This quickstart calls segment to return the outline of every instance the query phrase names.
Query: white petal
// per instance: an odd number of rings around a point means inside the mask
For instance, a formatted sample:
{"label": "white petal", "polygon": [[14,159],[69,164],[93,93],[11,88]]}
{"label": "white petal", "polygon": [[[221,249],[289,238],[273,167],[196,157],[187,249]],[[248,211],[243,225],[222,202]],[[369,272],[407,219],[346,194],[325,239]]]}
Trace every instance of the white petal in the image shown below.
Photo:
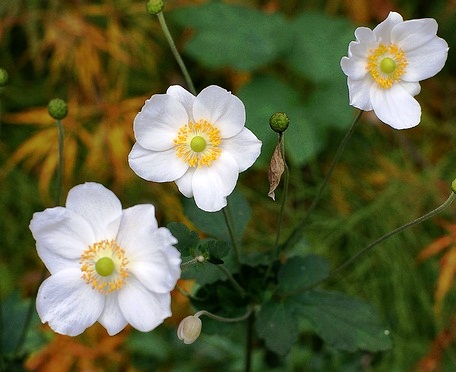
{"label": "white petal", "polygon": [[436,34],[438,27],[437,22],[433,19],[423,19],[409,20],[399,24],[394,27],[391,32],[391,42],[396,44],[399,46],[406,52],[422,46],[427,43],[436,36]]}
{"label": "white petal", "polygon": [[174,146],[174,140],[177,136],[179,128],[189,122],[189,118],[186,110],[182,104],[174,97],[164,94],[153,95],[148,101],[146,101],[140,113],[138,113],[134,121],[134,129],[136,141],[145,148],[156,151],[161,151],[169,149]]}
{"label": "white petal", "polygon": [[129,166],[140,177],[147,180],[157,182],[168,182],[173,181],[182,176],[188,168],[188,164],[183,161],[182,159],[177,157],[175,148],[164,151],[153,151],[143,148],[139,143],[135,143],[128,157]]}
{"label": "white petal", "polygon": [[140,204],[123,210],[121,222],[116,240],[122,247],[127,248],[127,245],[135,240],[137,235],[153,233],[159,227],[155,215],[155,207],[151,204]]}
{"label": "white petal", "polygon": [[188,198],[193,197],[192,181],[194,173],[196,169],[197,168],[191,167],[189,167],[186,173],[180,178],[175,181],[176,185],[177,185],[179,190],[182,194]]}
{"label": "white petal", "polygon": [[66,207],[83,217],[91,226],[94,232],[94,237],[96,241],[107,239],[114,239],[117,233],[122,211],[122,207],[120,202],[116,195],[102,185],[97,183],[90,182],[73,187],[68,194],[66,202]]}
{"label": "white petal", "polygon": [[377,39],[384,43],[389,44],[391,41],[391,34],[393,27],[403,22],[403,19],[401,15],[395,12],[390,12],[387,18],[373,29],[373,31]]}
{"label": "white petal", "polygon": [[171,297],[169,293],[163,294],[158,294],[150,292],[135,279],[133,277],[129,277],[123,288],[119,293],[118,297],[120,309],[128,322],[135,328],[143,332],[148,332],[155,328],[163,322],[165,318],[171,316],[171,311],[170,307]]}
{"label": "white petal", "polygon": [[85,219],[71,210],[61,207],[54,207],[41,212],[34,213],[32,220],[30,224],[30,229],[35,240],[38,254],[50,272],[53,274],[60,270],[72,267],[79,267],[79,262],[82,252],[95,242],[94,234],[92,229]]}
{"label": "white petal", "polygon": [[444,67],[448,53],[448,45],[445,40],[438,37],[436,37],[426,44],[416,49],[410,51],[406,53],[408,64],[406,68],[406,73],[400,78],[403,80],[412,82],[420,81],[431,77],[435,75]]}
{"label": "white petal", "polygon": [[419,83],[417,82],[410,82],[400,81],[399,84],[405,89],[413,96],[414,96],[420,93],[421,89],[421,87]]}
{"label": "white petal", "polygon": [[340,66],[345,74],[352,79],[359,80],[364,78],[368,72],[366,68],[367,62],[366,58],[360,58],[353,56],[349,58],[347,57],[343,57],[340,62]]}
{"label": "white petal", "polygon": [[194,121],[193,116],[193,105],[195,100],[195,96],[180,86],[178,85],[174,85],[169,87],[166,93],[171,96],[178,100],[184,107],[186,110],[190,121]]}
{"label": "white petal", "polygon": [[349,97],[350,105],[365,111],[369,111],[372,110],[372,106],[370,98],[370,90],[374,83],[370,76],[366,76],[363,80],[354,80],[349,77],[347,80],[349,91]]}
{"label": "white petal", "polygon": [[262,142],[248,129],[244,128],[239,134],[233,137],[226,139],[222,142],[221,147],[224,152],[228,152],[237,162],[239,167],[239,172],[242,172],[249,168],[256,160],[260,154]]}
{"label": "white petal", "polygon": [[355,36],[357,40],[350,42],[349,47],[349,57],[355,56],[359,58],[366,58],[369,53],[370,55],[370,50],[376,48],[378,44],[378,40],[376,39],[375,35],[372,30],[366,27],[358,27],[355,31]]}
{"label": "white petal", "polygon": [[[143,237],[143,241],[141,245],[137,245],[133,256],[130,256],[130,260],[129,269],[141,283],[149,290],[156,293],[167,293],[174,289],[175,285],[181,274],[180,263],[181,265],[180,252],[171,244],[176,244],[177,241],[167,228],[160,228],[152,234]],[[141,243],[136,240],[136,244]]]}
{"label": "white petal", "polygon": [[219,158],[209,167],[200,167],[195,171],[192,182],[192,186],[196,205],[201,209],[208,212],[214,212],[219,210],[226,206],[226,198],[233,190],[238,179],[239,167],[235,159],[226,152],[222,152]]}
{"label": "white petal", "polygon": [[107,331],[110,336],[112,336],[118,333],[125,328],[128,323],[122,313],[118,304],[118,292],[114,292],[105,297],[106,299],[104,309],[98,321]]}
{"label": "white petal", "polygon": [[405,129],[413,127],[419,124],[421,115],[421,109],[419,103],[410,95],[408,91],[399,84],[394,84],[391,88],[386,90],[378,88],[375,85],[371,91],[371,100],[374,111],[378,118],[385,123],[396,129]]}
{"label": "white petal", "polygon": [[232,137],[241,131],[245,123],[245,107],[241,100],[224,89],[218,86],[212,85],[201,91],[196,98],[194,103],[193,112],[195,120],[205,119],[215,126],[220,129],[222,139],[223,138]]}
{"label": "white petal", "polygon": [[66,269],[58,272],[45,280],[41,285],[38,291],[36,305],[38,313],[43,323],[48,322],[50,327],[56,332],[64,335],[75,336],[81,334],[85,329],[94,324],[102,313],[105,301],[105,296],[93,289],[81,279],[81,273],[79,269]]}

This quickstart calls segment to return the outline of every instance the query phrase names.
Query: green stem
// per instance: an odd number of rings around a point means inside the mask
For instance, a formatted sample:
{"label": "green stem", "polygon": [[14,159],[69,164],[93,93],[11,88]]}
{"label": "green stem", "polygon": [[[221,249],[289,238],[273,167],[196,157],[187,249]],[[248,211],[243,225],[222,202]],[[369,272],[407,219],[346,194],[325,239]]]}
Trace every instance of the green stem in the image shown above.
{"label": "green stem", "polygon": [[61,120],[56,120],[58,131],[58,142],[59,146],[58,155],[59,156],[58,163],[56,183],[57,183],[56,190],[55,204],[60,206],[60,202],[63,185],[62,181],[63,177],[64,152],[64,129]]}
{"label": "green stem", "polygon": [[245,362],[245,366],[244,371],[246,372],[250,372],[251,370],[251,363],[253,347],[253,330],[255,318],[255,314],[252,312],[251,316],[248,317],[246,335],[246,347]]}
{"label": "green stem", "polygon": [[228,207],[228,206],[224,208],[222,208],[225,221],[229,234],[235,253],[238,263],[241,263],[240,258],[240,250],[235,236],[233,227],[232,226],[232,222],[229,214]]}
{"label": "green stem", "polygon": [[403,225],[389,232],[371,243],[364,248],[359,251],[353,256],[347,260],[331,272],[330,276],[334,275],[346,268],[362,255],[366,253],[382,242],[408,228],[418,224],[440,213],[449,206],[453,202],[456,197],[456,193],[452,192],[446,201],[441,205],[435,209],[418,218]]}
{"label": "green stem", "polygon": [[164,17],[163,12],[157,14],[159,22],[165,37],[176,60],[187,83],[188,87],[193,94],[196,95],[196,90],[194,86],[193,82],[183,60],[180,55],[175,44],[171,34],[168,28]]}
{"label": "green stem", "polygon": [[216,267],[220,270],[226,275],[228,279],[232,284],[233,286],[239,293],[243,299],[246,295],[246,292],[242,287],[234,278],[229,271],[225,269],[222,265],[216,265]]}
{"label": "green stem", "polygon": [[247,309],[246,313],[239,317],[231,318],[224,317],[213,314],[205,310],[201,310],[194,314],[195,317],[199,317],[203,315],[207,316],[215,320],[222,322],[231,323],[243,321],[247,319],[251,315],[253,311],[253,307],[249,306]]}
{"label": "green stem", "polygon": [[329,180],[345,148],[355,129],[356,125],[359,121],[363,112],[364,111],[359,111],[358,115],[356,116],[349,129],[345,135],[337,150],[337,151],[328,171],[321,185],[320,186],[314,199],[303,218],[286,241],[285,246],[289,245],[291,241],[295,240],[299,240],[302,234],[302,230],[306,223],[308,218],[315,208],[321,197],[323,192],[326,187]]}

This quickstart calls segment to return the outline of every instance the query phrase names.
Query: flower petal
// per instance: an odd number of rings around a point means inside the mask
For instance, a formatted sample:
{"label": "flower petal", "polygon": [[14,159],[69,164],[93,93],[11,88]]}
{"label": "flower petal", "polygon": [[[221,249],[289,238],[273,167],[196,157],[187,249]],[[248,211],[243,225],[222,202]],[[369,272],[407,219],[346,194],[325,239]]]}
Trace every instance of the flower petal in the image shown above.
{"label": "flower petal", "polygon": [[208,212],[214,212],[223,208],[227,203],[226,198],[233,190],[236,184],[238,178],[239,168],[238,164],[232,156],[226,152],[222,152],[219,158],[209,167],[200,167],[195,171],[192,182],[192,186],[196,205],[201,209]]}
{"label": "flower petal", "polygon": [[177,241],[167,228],[160,228],[152,234],[144,235],[142,244],[138,245],[140,241],[136,239],[136,248],[134,255],[130,256],[130,260],[129,269],[144,286],[150,291],[157,293],[167,293],[174,289],[176,283],[180,276],[181,272],[180,266],[181,262],[180,253],[172,244],[176,244]]}
{"label": "flower petal", "polygon": [[180,178],[175,181],[176,185],[177,185],[179,190],[182,194],[188,198],[193,197],[192,181],[194,173],[196,169],[197,168],[189,167],[186,173]]}
{"label": "flower petal", "polygon": [[202,90],[196,98],[193,108],[193,113],[195,120],[205,119],[215,126],[219,128],[222,138],[232,137],[241,131],[245,123],[245,107],[241,100],[226,90],[218,86],[212,85]]}
{"label": "flower petal", "polygon": [[38,313],[43,323],[48,322],[50,327],[56,332],[64,335],[75,336],[81,334],[85,329],[94,324],[102,313],[105,301],[105,296],[94,290],[82,280],[80,269],[70,268],[72,269],[62,270],[46,279],[41,285],[38,291],[36,305]]}
{"label": "flower petal", "polygon": [[349,57],[355,56],[359,58],[366,58],[369,53],[370,55],[370,49],[374,49],[377,46],[378,42],[374,33],[372,30],[366,27],[358,27],[355,31],[356,40],[349,43],[348,53]]}
{"label": "flower petal", "polygon": [[240,133],[233,137],[226,139],[222,142],[221,147],[223,151],[227,151],[237,162],[239,167],[239,172],[242,172],[249,168],[256,160],[260,154],[262,142],[248,129],[244,128]]}
{"label": "flower petal", "polygon": [[75,186],[69,191],[66,202],[66,207],[83,217],[91,226],[94,232],[94,237],[96,241],[107,239],[114,239],[117,233],[122,211],[122,207],[120,201],[114,193],[98,183],[89,182],[84,184]]}
{"label": "flower petal", "polygon": [[444,67],[448,54],[448,45],[446,41],[438,37],[435,37],[428,43],[416,49],[407,52],[406,56],[408,63],[405,74],[400,78],[403,80],[412,82],[420,81],[431,77],[435,75]]}
{"label": "flower petal", "polygon": [[171,297],[169,293],[163,294],[158,294],[150,292],[133,277],[129,277],[123,288],[118,295],[119,305],[123,315],[128,322],[135,328],[143,332],[148,332],[155,328],[163,322],[165,318],[171,316],[171,308],[170,310]]}
{"label": "flower petal", "polygon": [[413,96],[414,96],[420,93],[421,89],[421,87],[419,83],[417,82],[412,82],[400,81],[399,84],[405,89]]}
{"label": "flower petal", "polygon": [[391,42],[396,44],[402,48],[406,52],[418,48],[426,44],[436,36],[438,25],[435,19],[428,18],[424,19],[409,20],[396,25],[391,31]]}
{"label": "flower petal", "polygon": [[104,309],[98,321],[107,331],[110,336],[112,336],[118,333],[124,329],[128,323],[122,313],[118,304],[118,292],[114,292],[106,297]]}
{"label": "flower petal", "polygon": [[390,12],[387,18],[373,29],[373,31],[377,39],[383,43],[389,44],[391,41],[391,34],[393,27],[403,22],[403,19],[401,15],[395,12]]}
{"label": "flower petal", "polygon": [[34,213],[33,217],[30,224],[30,229],[35,240],[38,254],[50,272],[53,274],[60,270],[66,269],[70,267],[79,267],[79,262],[82,252],[91,244],[95,242],[94,233],[87,221],[79,215],[68,209],[60,207],[46,209],[45,211]]}
{"label": "flower petal", "polygon": [[176,99],[183,105],[187,112],[188,117],[190,121],[194,121],[193,116],[193,105],[196,97],[192,94],[182,87],[178,85],[174,85],[169,87],[166,93],[167,94],[175,98]]}
{"label": "flower petal", "polygon": [[369,111],[372,110],[372,106],[370,98],[370,90],[374,83],[370,76],[366,76],[363,80],[354,80],[349,77],[347,80],[349,91],[349,99],[350,105],[365,111]]}
{"label": "flower petal", "polygon": [[367,75],[368,71],[366,67],[367,63],[366,58],[360,58],[353,56],[349,58],[347,57],[343,57],[340,62],[340,65],[345,75],[346,75],[352,79],[357,80],[361,80]]}
{"label": "flower petal", "polygon": [[174,148],[164,151],[154,151],[143,148],[139,143],[135,143],[128,157],[129,167],[140,177],[147,180],[157,182],[168,182],[173,181],[181,177],[185,173],[188,168],[188,164],[181,159],[177,157],[176,152]]}
{"label": "flower petal", "polygon": [[158,94],[152,96],[145,104],[134,120],[134,129],[136,141],[141,144],[141,146],[150,150],[159,151],[168,150],[174,146],[174,139],[177,137],[178,129],[189,122],[189,118],[186,110],[182,104],[175,98],[166,94]]}
{"label": "flower petal", "polygon": [[371,100],[374,111],[378,118],[385,123],[396,129],[405,129],[413,127],[419,124],[421,115],[421,109],[419,104],[410,94],[410,93],[399,84],[395,84],[389,89],[385,90],[374,86],[371,90]]}

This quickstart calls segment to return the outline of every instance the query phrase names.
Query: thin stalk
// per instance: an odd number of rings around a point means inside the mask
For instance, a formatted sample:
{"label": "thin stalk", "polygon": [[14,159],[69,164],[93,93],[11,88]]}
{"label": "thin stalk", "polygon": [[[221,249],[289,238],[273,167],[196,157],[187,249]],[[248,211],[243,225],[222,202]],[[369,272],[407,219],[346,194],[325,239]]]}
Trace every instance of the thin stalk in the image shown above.
{"label": "thin stalk", "polygon": [[64,153],[64,129],[61,120],[56,120],[58,131],[58,143],[59,147],[58,154],[59,158],[58,159],[58,164],[56,181],[57,185],[56,189],[55,204],[60,206],[60,202],[63,185],[62,178],[63,180],[63,175]]}
{"label": "thin stalk", "polygon": [[231,218],[229,214],[228,207],[222,208],[225,221],[229,234],[235,253],[238,263],[241,263],[240,258],[240,249],[238,245],[238,243],[235,236]]}
{"label": "thin stalk", "polygon": [[222,265],[216,265],[216,267],[220,270],[226,275],[228,279],[232,284],[233,286],[239,293],[243,299],[246,295],[246,292],[242,287],[234,278],[229,271],[225,269]]}
{"label": "thin stalk", "polygon": [[285,246],[294,239],[298,240],[300,238],[301,232],[306,223],[308,218],[315,208],[321,197],[323,192],[326,187],[333,172],[345,148],[355,129],[356,125],[359,121],[363,112],[364,111],[359,111],[358,115],[354,119],[349,129],[342,140],[337,150],[333,160],[327,173],[325,177],[318,190],[316,195],[306,213],[301,221],[288,238],[285,244]]}
{"label": "thin stalk", "polygon": [[224,317],[213,314],[205,310],[201,310],[194,314],[195,317],[199,317],[203,315],[208,316],[208,317],[221,322],[230,323],[238,322],[246,320],[253,312],[253,307],[249,306],[247,309],[246,313],[239,317],[231,318]]}
{"label": "thin stalk", "polygon": [[163,11],[157,14],[159,22],[165,37],[176,60],[187,83],[188,87],[193,94],[196,95],[196,90],[190,75],[179,53],[171,34],[167,26],[164,16]]}

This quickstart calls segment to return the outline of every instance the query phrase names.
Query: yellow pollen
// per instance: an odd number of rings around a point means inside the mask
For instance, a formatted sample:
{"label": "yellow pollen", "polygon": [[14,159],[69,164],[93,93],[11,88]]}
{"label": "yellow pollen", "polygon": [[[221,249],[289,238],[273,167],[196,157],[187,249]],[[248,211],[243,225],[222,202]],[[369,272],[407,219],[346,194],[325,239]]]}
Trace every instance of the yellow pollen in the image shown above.
{"label": "yellow pollen", "polygon": [[[95,289],[101,293],[106,295],[122,288],[128,275],[128,260],[125,255],[125,251],[119,246],[115,240],[102,240],[91,245],[81,254],[80,267],[83,279]],[[97,271],[97,263],[111,260],[113,264],[112,272],[108,275],[103,275],[103,272],[99,273],[99,267]]]}
{"label": "yellow pollen", "polygon": [[221,150],[219,146],[221,142],[220,130],[207,121],[202,119],[196,122],[190,122],[180,127],[177,136],[174,140],[176,151],[176,155],[181,158],[191,167],[208,166],[220,156]]}
{"label": "yellow pollen", "polygon": [[405,52],[395,44],[386,45],[381,43],[375,50],[371,50],[367,60],[368,60],[366,69],[368,69],[372,77],[381,89],[390,89],[405,73],[408,62],[405,56]]}

